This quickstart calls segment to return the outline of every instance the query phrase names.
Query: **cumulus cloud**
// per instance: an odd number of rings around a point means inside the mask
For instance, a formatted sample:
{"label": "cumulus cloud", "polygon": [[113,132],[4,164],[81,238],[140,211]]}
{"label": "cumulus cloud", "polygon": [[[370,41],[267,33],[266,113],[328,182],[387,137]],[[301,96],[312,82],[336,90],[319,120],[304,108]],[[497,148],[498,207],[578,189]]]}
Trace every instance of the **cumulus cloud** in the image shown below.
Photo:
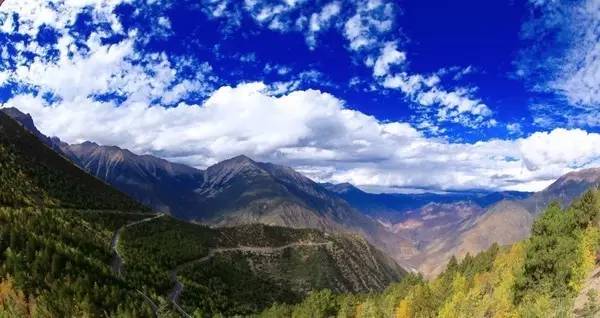
{"label": "cumulus cloud", "polygon": [[[121,34],[124,38],[118,43],[106,43],[102,40],[110,34],[119,34],[122,30],[117,22],[111,24],[111,29],[101,28],[92,31],[85,40],[74,38],[70,29],[78,13],[87,5],[95,5],[93,15],[96,22],[107,21],[117,21],[112,12],[118,1],[89,1],[68,1],[55,5],[30,2],[26,5],[14,3],[2,9],[13,10],[22,10],[18,14],[19,29],[16,33],[22,35],[36,34],[41,26],[30,20],[42,15],[41,21],[52,20],[58,36],[56,43],[47,47],[41,47],[37,41],[25,41],[16,50],[19,56],[27,56],[14,65],[6,65],[0,77],[4,81],[11,80],[18,84],[35,90],[38,95],[50,94],[66,102],[93,101],[96,96],[110,96],[122,98],[128,103],[140,102],[148,104],[157,102],[166,105],[176,104],[189,94],[204,94],[209,90],[208,77],[211,70],[208,64],[194,65],[194,76],[180,76],[179,70],[189,66],[189,62],[184,59],[176,59],[172,61],[164,54],[155,53],[144,55],[134,49],[139,34],[134,30],[127,34]],[[56,52],[52,58],[48,58],[51,52]]]}
{"label": "cumulus cloud", "polygon": [[[60,2],[73,7],[46,10],[37,2],[28,8],[16,4],[9,10],[38,10],[34,15],[42,14],[41,21],[52,20],[60,34],[56,44],[43,48],[34,41],[23,41],[15,50],[35,57],[24,57],[17,63],[1,66],[0,82],[12,81],[26,88],[12,96],[3,106],[16,107],[31,114],[42,132],[73,143],[89,140],[108,145],[117,145],[141,153],[148,153],[200,167],[243,153],[258,159],[294,166],[319,181],[348,182],[367,187],[388,188],[469,189],[479,188],[537,190],[568,170],[600,164],[599,135],[579,130],[554,130],[515,140],[491,140],[472,143],[453,143],[441,138],[427,137],[408,122],[384,121],[352,109],[341,99],[322,91],[298,89],[298,81],[322,80],[319,72],[307,71],[293,81],[270,85],[258,81],[213,89],[208,83],[211,69],[208,64],[195,69],[194,76],[182,76],[180,70],[191,63],[185,60],[173,60],[164,54],[157,53],[145,55],[135,50],[136,31],[124,34],[112,15],[115,1]],[[469,89],[444,90],[438,76],[392,72],[393,66],[404,63],[404,55],[391,41],[376,47],[372,66],[382,86],[400,90],[425,109],[431,110],[439,119],[465,123],[489,120],[490,109],[474,97]],[[364,2],[364,8],[353,11],[351,18],[360,17],[348,43],[368,43],[359,45],[361,49],[371,44],[361,29],[387,31],[388,3],[372,0]],[[67,30],[81,2],[102,8],[92,16],[103,21],[111,21],[110,30],[93,31],[85,40],[75,39]],[[10,14],[4,16],[2,31],[36,34],[39,27],[24,14],[15,22]],[[258,19],[276,28],[286,8],[298,6],[300,2],[288,1],[280,3],[285,8],[256,9]],[[116,43],[104,43],[101,39],[104,32],[120,33],[124,38]],[[193,103],[184,97],[190,94],[202,94],[208,97],[203,102]],[[334,15],[328,13],[322,18],[323,8],[316,11],[323,20],[335,20]],[[56,56],[46,58],[50,50],[56,50]],[[247,0],[246,6],[253,7],[253,1]],[[373,17],[362,10],[373,10]]]}
{"label": "cumulus cloud", "polygon": [[307,42],[310,48],[315,48],[316,44],[316,36],[321,30],[329,27],[331,20],[339,14],[341,10],[341,6],[340,2],[331,2],[323,7],[320,12],[313,13],[310,17],[309,24],[309,30],[307,36]]}
{"label": "cumulus cloud", "polygon": [[493,113],[489,107],[479,99],[472,96],[471,90],[461,88],[449,91],[440,86],[440,79],[436,74],[426,77],[419,74],[415,74],[411,75],[405,72],[402,72],[385,76],[381,84],[387,88],[398,89],[405,93],[409,98],[419,105],[424,112],[433,116],[438,121],[442,122],[446,121],[460,124],[467,127],[477,128],[483,125],[487,126],[491,126],[495,125],[495,120],[491,117]]}
{"label": "cumulus cloud", "polygon": [[518,123],[510,123],[506,125],[506,128],[509,133],[513,135],[521,135],[522,133],[522,128],[520,124]]}
{"label": "cumulus cloud", "polygon": [[332,95],[315,90],[297,91],[281,96],[272,96],[264,83],[256,82],[231,87],[227,86],[219,88],[201,105],[182,104],[169,108],[136,103],[115,107],[109,103],[91,102],[85,104],[64,102],[49,106],[40,98],[26,95],[13,98],[4,106],[14,106],[31,113],[40,129],[46,134],[59,136],[69,142],[93,140],[103,144],[115,144],[142,153],[157,154],[173,160],[203,167],[223,159],[243,153],[258,159],[291,165],[320,181],[351,182],[360,186],[447,189],[482,188],[536,190],[570,169],[592,166],[600,163],[600,135],[577,130],[558,129],[550,132],[541,132],[518,140],[493,140],[474,143],[451,143],[443,139],[427,138],[406,122],[385,122],[346,107],[345,103]]}
{"label": "cumulus cloud", "polygon": [[335,1],[323,3],[316,1],[271,1],[245,0],[242,5],[234,1],[228,0],[203,0],[203,5],[208,16],[226,21],[226,30],[233,30],[239,26],[243,15],[247,14],[257,23],[272,30],[282,32],[303,32],[310,48],[316,48],[319,33],[333,27],[339,30],[348,41],[350,49],[356,51],[368,49],[379,49],[381,37],[387,35],[392,29],[394,22],[394,5],[392,1],[382,0]]}
{"label": "cumulus cloud", "polygon": [[567,130],[567,129],[558,128],[550,132],[536,132],[527,138],[520,141],[519,145],[525,165],[528,169],[533,171],[540,170],[544,165],[557,166],[562,166],[576,169],[584,166],[597,165],[600,161],[600,134],[590,133],[580,129]]}
{"label": "cumulus cloud", "polygon": [[74,23],[78,15],[84,8],[93,7],[96,21],[109,23],[114,30],[119,30],[122,28],[120,23],[116,16],[112,13],[117,5],[128,0],[65,0],[61,1],[55,5],[51,5],[46,1],[28,1],[7,1],[2,5],[3,26],[2,28],[4,32],[15,23],[8,17],[13,13],[17,13],[20,19],[18,25],[18,32],[32,36],[36,35],[41,26],[46,25],[58,29],[62,29],[66,26]]}

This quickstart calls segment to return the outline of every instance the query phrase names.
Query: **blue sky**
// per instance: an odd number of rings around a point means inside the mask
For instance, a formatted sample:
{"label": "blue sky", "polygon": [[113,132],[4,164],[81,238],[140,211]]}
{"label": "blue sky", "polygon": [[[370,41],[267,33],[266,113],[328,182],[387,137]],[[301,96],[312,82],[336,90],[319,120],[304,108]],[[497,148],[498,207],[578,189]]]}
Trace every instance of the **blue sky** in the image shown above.
{"label": "blue sky", "polygon": [[147,0],[105,0],[7,1],[0,10],[0,41],[3,45],[0,69],[0,103],[29,111],[42,131],[70,142],[93,140],[202,167],[241,153],[263,160],[290,165],[319,181],[352,182],[366,189],[393,191],[413,189],[470,189],[474,188],[538,190],[566,171],[600,165],[600,4],[594,0],[568,1],[455,1],[411,0],[404,1],[214,0],[155,1]]}

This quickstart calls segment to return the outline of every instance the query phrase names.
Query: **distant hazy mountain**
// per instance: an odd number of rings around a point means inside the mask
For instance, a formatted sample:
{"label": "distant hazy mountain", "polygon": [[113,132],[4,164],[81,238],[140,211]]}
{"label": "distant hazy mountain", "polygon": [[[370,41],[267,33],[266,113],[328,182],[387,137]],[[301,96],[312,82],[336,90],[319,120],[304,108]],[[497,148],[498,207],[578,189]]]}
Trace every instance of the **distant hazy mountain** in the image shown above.
{"label": "distant hazy mountain", "polygon": [[600,184],[600,169],[587,169],[567,174],[542,191],[534,193],[529,193],[509,191],[505,192],[486,192],[472,191],[443,193],[405,194],[385,193],[379,194],[367,193],[348,183],[336,184],[324,184],[324,187],[340,196],[360,211],[377,219],[391,231],[411,241],[416,250],[414,253],[406,253],[394,255],[403,265],[414,267],[428,276],[434,275],[440,272],[452,255],[463,256],[467,253],[474,254],[486,249],[494,243],[502,245],[511,244],[528,236],[534,219],[551,201],[557,200],[565,206],[591,187]]}
{"label": "distant hazy mountain", "polygon": [[439,239],[450,236],[458,231],[470,220],[482,214],[484,210],[478,205],[471,202],[464,202],[447,203],[430,203],[418,209],[406,211],[399,222],[389,226],[394,233],[400,233],[405,235],[415,242],[419,247],[428,246],[435,243]]}
{"label": "distant hazy mountain", "polygon": [[453,255],[461,257],[468,253],[473,254],[486,249],[494,243],[502,245],[511,244],[525,238],[529,235],[531,226],[536,216],[547,207],[549,203],[556,200],[564,206],[568,205],[575,199],[591,188],[600,185],[600,168],[593,168],[568,173],[543,190],[534,194],[523,200],[502,200],[491,206],[482,213],[466,221],[456,233],[442,238],[420,250],[417,257],[406,262],[410,264],[414,264],[423,272],[429,274],[439,273],[444,267],[448,259]]}
{"label": "distant hazy mountain", "polygon": [[507,191],[498,192],[482,191],[458,191],[442,193],[421,193],[413,194],[391,193],[368,193],[348,183],[335,184],[325,183],[322,185],[329,190],[337,194],[353,206],[365,214],[384,221],[393,223],[398,222],[404,218],[403,214],[407,211],[418,209],[428,204],[433,203],[443,204],[461,202],[471,202],[484,208],[504,199],[524,199],[532,194],[527,192]]}

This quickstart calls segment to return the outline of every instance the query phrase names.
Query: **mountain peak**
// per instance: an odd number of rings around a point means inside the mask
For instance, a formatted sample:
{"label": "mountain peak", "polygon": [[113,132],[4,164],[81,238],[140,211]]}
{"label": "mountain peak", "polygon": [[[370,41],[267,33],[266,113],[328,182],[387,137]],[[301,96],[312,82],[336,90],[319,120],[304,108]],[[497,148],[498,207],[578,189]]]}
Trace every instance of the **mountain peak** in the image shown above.
{"label": "mountain peak", "polygon": [[87,146],[92,146],[97,147],[100,146],[96,143],[91,141],[85,141],[80,145]]}
{"label": "mountain peak", "polygon": [[27,130],[37,136],[41,135],[41,134],[36,127],[34,123],[33,119],[30,114],[23,113],[19,109],[12,107],[2,108],[0,110],[1,111],[16,121],[20,124]]}
{"label": "mountain peak", "polygon": [[220,162],[208,168],[210,169],[221,170],[233,171],[252,170],[262,170],[258,162],[255,161],[247,156],[242,154],[237,156]]}
{"label": "mountain peak", "polygon": [[557,181],[565,182],[572,181],[579,182],[596,183],[600,182],[600,168],[587,168],[589,169],[584,169],[576,171],[570,172],[558,179]]}
{"label": "mountain peak", "polygon": [[322,184],[326,189],[330,191],[335,193],[342,194],[350,192],[363,192],[363,191],[357,188],[357,187],[350,183],[346,182],[337,184],[328,183]]}
{"label": "mountain peak", "polygon": [[225,162],[230,161],[228,162],[246,163],[256,163],[254,160],[247,156],[243,154],[231,158],[224,161]]}
{"label": "mountain peak", "polygon": [[258,175],[265,175],[268,173],[262,169],[258,163],[244,155],[240,155],[220,162],[210,167],[206,171],[206,179],[209,184],[210,182],[210,188],[226,183],[237,176],[242,175],[248,177]]}
{"label": "mountain peak", "polygon": [[[559,193],[563,196],[567,196],[571,199],[579,195],[580,190],[586,190],[591,187],[600,185],[600,168],[589,168],[570,172],[562,176],[541,192],[551,193],[555,195]],[[567,192],[573,192],[573,195],[567,195]],[[568,199],[563,203],[568,203]]]}

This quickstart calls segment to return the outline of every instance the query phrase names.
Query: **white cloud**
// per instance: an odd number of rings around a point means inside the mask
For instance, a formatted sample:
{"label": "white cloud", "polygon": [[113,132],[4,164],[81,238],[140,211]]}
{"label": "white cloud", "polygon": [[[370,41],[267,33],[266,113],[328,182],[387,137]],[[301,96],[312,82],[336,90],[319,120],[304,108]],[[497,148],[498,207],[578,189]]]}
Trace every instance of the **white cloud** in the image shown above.
{"label": "white cloud", "polygon": [[9,101],[5,106],[14,106],[32,114],[41,131],[50,135],[56,135],[70,142],[93,140],[103,144],[115,144],[142,153],[150,153],[202,167],[220,160],[243,153],[258,159],[293,165],[319,181],[350,182],[358,185],[383,188],[390,187],[453,189],[482,188],[520,189],[535,190],[573,168],[586,167],[600,164],[600,135],[577,130],[558,129],[550,132],[541,132],[518,140],[493,140],[474,143],[451,143],[441,139],[425,137],[409,124],[401,122],[385,122],[346,107],[343,101],[329,94],[314,90],[296,91],[279,97],[268,94],[268,86],[261,83],[249,83],[231,87],[220,87],[201,105],[180,104],[171,108],[135,103],[119,106],[87,100],[73,102],[65,101],[48,107],[39,97],[19,96]]}
{"label": "white cloud", "polygon": [[518,123],[510,123],[506,125],[506,127],[508,132],[513,135],[521,135],[522,133],[522,128],[520,124]]}
{"label": "white cloud", "polygon": [[380,55],[375,62],[373,66],[373,75],[380,77],[388,74],[390,70],[390,66],[399,64],[403,63],[406,59],[406,54],[403,52],[397,50],[397,44],[394,42],[389,42],[385,44]]}
{"label": "white cloud", "polygon": [[339,2],[333,2],[326,5],[322,8],[320,13],[312,13],[310,20],[310,28],[309,26],[310,31],[315,32],[319,31],[324,26],[328,24],[332,18],[339,14],[341,9],[341,6]]}
{"label": "white cloud", "polygon": [[[551,86],[563,92],[570,102],[575,105],[579,105],[590,106],[600,111],[600,41],[597,39],[595,44],[592,45],[587,52],[578,52],[576,57],[573,57],[574,62],[569,65],[564,75],[551,83]],[[597,29],[600,31],[600,21]],[[598,13],[598,19],[600,20],[600,13]],[[600,6],[597,10],[600,12]]]}
{"label": "white cloud", "polygon": [[[550,83],[550,87],[561,90],[572,104],[590,106],[600,111],[600,42],[598,36],[600,29],[600,1],[588,0],[574,6],[571,2],[563,3],[568,16],[564,17],[569,25],[564,26],[569,30],[568,36],[572,38],[571,46],[563,59],[558,61],[560,70],[556,79]],[[551,6],[556,4],[547,4]]]}
{"label": "white cloud", "polygon": [[388,33],[392,28],[394,23],[394,8],[392,3],[381,1],[383,0],[363,0],[357,2],[355,14],[346,21],[344,25],[344,33],[350,44],[351,50],[362,50],[378,44],[380,35]]}
{"label": "white cloud", "polygon": [[[529,84],[532,90],[555,94],[563,99],[557,103],[565,110],[545,119],[554,122],[564,118],[566,123],[587,126],[599,126],[600,122],[596,119],[600,110],[600,44],[598,36],[600,32],[600,1],[594,0],[570,1],[560,0],[554,1],[530,0],[531,11],[536,13],[522,26],[522,36],[525,44],[516,61],[516,74]],[[552,105],[545,109],[537,104],[530,108],[539,116],[544,116],[540,112],[548,112],[560,107]]]}
{"label": "white cloud", "polygon": [[63,0],[59,2],[54,2],[30,0],[24,0],[22,1],[6,1],[2,6],[2,12],[7,13],[17,13],[19,16],[19,33],[35,36],[40,26],[47,25],[59,30],[61,30],[67,25],[73,24],[77,16],[83,8],[90,7],[94,7],[94,19],[99,22],[108,22],[115,31],[121,30],[121,26],[116,16],[112,13],[117,5],[121,3],[130,2],[127,0]]}
{"label": "white cloud", "polygon": [[324,29],[328,28],[333,18],[340,14],[341,6],[340,2],[331,2],[323,7],[320,12],[313,13],[310,17],[308,29],[307,39],[307,43],[309,47],[314,49],[316,45],[316,39],[318,32]]}
{"label": "white cloud", "polygon": [[399,89],[420,106],[425,108],[426,112],[433,113],[438,121],[447,121],[457,123],[469,127],[477,127],[481,125],[493,126],[494,121],[491,117],[493,113],[489,107],[480,100],[471,96],[471,91],[464,89],[457,89],[452,91],[448,91],[439,87],[440,79],[436,74],[426,77],[420,74],[410,75],[405,72],[390,75],[385,76],[381,86],[388,88]]}
{"label": "white cloud", "polygon": [[[179,58],[172,62],[163,54],[142,55],[134,49],[138,31],[131,31],[122,42],[114,44],[102,44],[102,38],[106,36],[106,30],[93,30],[85,42],[86,50],[80,50],[76,41],[68,31],[67,25],[73,22],[80,9],[88,5],[94,5],[92,16],[99,21],[115,21],[112,11],[119,1],[88,1],[64,1],[54,5],[43,3],[26,1],[3,8],[9,10],[19,10],[19,33],[24,34],[36,34],[37,14],[42,14],[42,21],[53,21],[50,25],[54,26],[59,33],[58,43],[53,47],[59,53],[56,59],[49,60],[45,58],[48,48],[39,46],[35,40],[26,44],[16,43],[17,55],[29,52],[37,55],[32,59],[21,58],[14,69],[9,69],[2,72],[2,81],[12,80],[22,85],[35,88],[41,94],[50,93],[66,103],[93,103],[94,96],[103,95],[115,95],[126,99],[125,103],[141,103],[150,104],[157,101],[165,105],[177,104],[190,93],[204,94],[209,88],[206,82],[211,70],[207,64],[194,65],[195,76],[184,78],[178,77],[178,66],[189,66],[190,62]],[[119,24],[114,22],[112,32],[120,32]]]}
{"label": "white cloud", "polygon": [[429,91],[419,94],[418,101],[425,106],[430,106],[436,103],[442,105],[438,112],[438,116],[443,120],[456,115],[466,113],[471,114],[476,116],[487,117],[491,115],[491,110],[484,104],[467,96],[468,92],[464,90],[459,90],[451,92],[440,90],[434,87]]}
{"label": "white cloud", "polygon": [[580,129],[567,130],[559,128],[549,132],[538,132],[523,140],[519,144],[520,149],[524,162],[528,169],[534,171],[542,169],[546,166],[559,166],[575,168],[600,164],[600,134],[590,133]]}
{"label": "white cloud", "polygon": [[367,49],[378,49],[381,38],[391,31],[394,23],[394,5],[392,1],[382,0],[334,1],[322,5],[318,3],[306,1],[279,1],[275,2],[254,0],[244,0],[242,5],[234,1],[226,0],[202,0],[203,4],[206,8],[205,12],[212,18],[227,18],[229,26],[239,27],[242,12],[248,14],[259,24],[272,30],[283,32],[295,31],[304,33],[309,48],[314,48],[317,44],[318,34],[331,27],[338,29],[346,38],[352,51],[357,51]]}
{"label": "white cloud", "polygon": [[115,45],[101,45],[99,37],[93,34],[86,43],[90,51],[84,55],[72,51],[72,39],[65,35],[61,40],[60,50],[61,54],[60,58],[54,62],[45,62],[39,59],[31,63],[19,66],[14,73],[14,78],[20,82],[37,87],[43,92],[48,92],[68,101],[88,98],[92,95],[111,93],[126,96],[129,102],[142,102],[150,104],[152,100],[160,99],[166,104],[177,102],[188,93],[202,91],[207,88],[201,79],[203,74],[199,72],[199,78],[192,80],[177,78],[177,71],[165,56],[160,54],[151,55],[144,59],[147,65],[132,64],[131,60],[139,58],[133,48],[133,40],[125,40]]}

